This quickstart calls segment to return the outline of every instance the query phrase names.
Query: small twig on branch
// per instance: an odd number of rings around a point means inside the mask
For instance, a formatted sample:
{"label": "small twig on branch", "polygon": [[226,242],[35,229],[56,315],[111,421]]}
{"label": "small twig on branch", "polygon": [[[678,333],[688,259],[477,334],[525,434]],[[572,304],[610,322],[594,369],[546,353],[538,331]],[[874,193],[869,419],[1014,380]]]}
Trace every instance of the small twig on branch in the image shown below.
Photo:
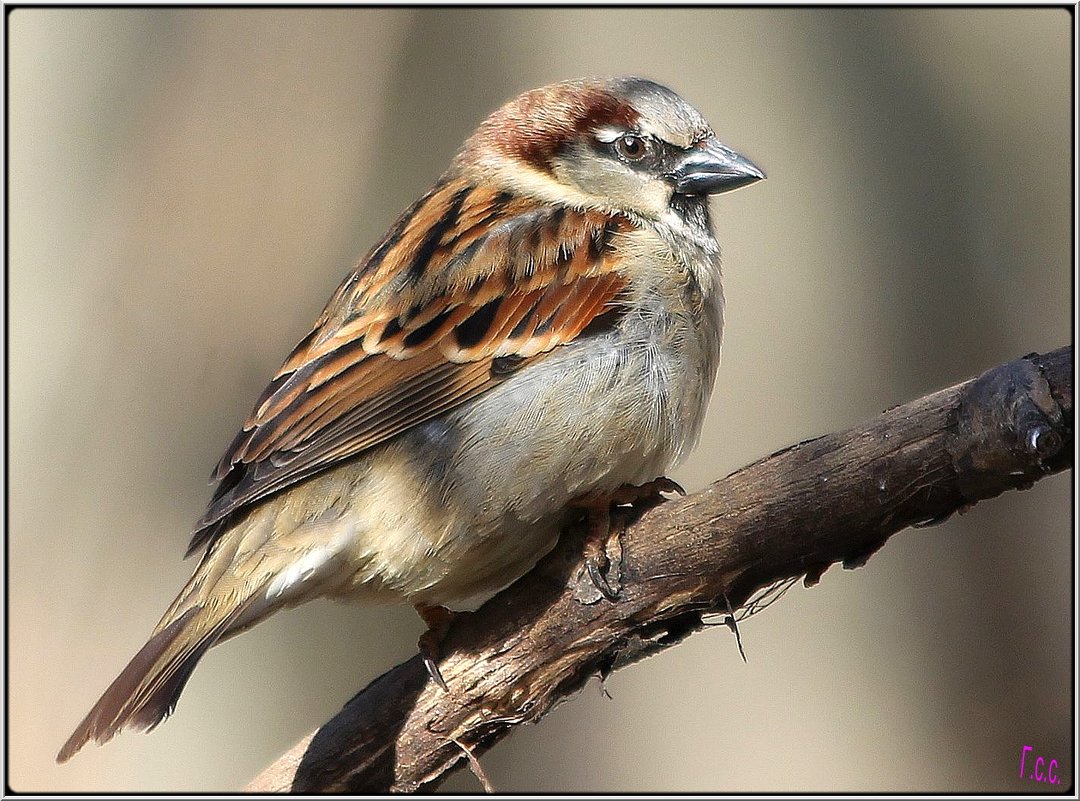
{"label": "small twig on branch", "polygon": [[443,643],[441,671],[452,691],[445,693],[429,680],[419,655],[384,674],[252,782],[247,790],[267,792],[379,792],[430,789],[466,760],[466,751],[479,755],[522,722],[534,721],[597,674],[603,675],[677,642],[703,626],[702,616],[742,607],[759,589],[796,576],[813,585],[831,564],[859,567],[893,534],[909,526],[936,522],[1007,490],[1027,488],[1043,476],[1072,466],[1073,411],[1072,348],[1063,348],[1045,355],[1032,355],[991,369],[980,377],[889,410],[861,426],[800,443],[749,465],[697,494],[650,509],[622,534],[621,590],[617,601],[582,596],[582,532],[566,532],[553,552],[532,571],[473,613],[459,616]]}

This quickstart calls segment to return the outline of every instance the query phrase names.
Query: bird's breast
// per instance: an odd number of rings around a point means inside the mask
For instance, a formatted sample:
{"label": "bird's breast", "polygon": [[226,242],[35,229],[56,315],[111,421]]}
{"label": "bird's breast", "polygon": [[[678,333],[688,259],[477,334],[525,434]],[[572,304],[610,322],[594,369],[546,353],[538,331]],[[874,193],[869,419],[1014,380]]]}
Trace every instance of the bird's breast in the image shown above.
{"label": "bird's breast", "polygon": [[640,260],[630,269],[631,289],[620,301],[619,313],[609,328],[583,336],[518,371],[496,388],[413,436],[427,437],[430,443],[453,441],[442,457],[432,460],[431,473],[448,477],[455,494],[479,508],[507,510],[523,520],[539,519],[585,492],[652,480],[681,460],[695,443],[715,377],[720,347],[720,314],[717,305],[690,271],[678,268],[662,249],[650,250],[631,241],[628,256]]}

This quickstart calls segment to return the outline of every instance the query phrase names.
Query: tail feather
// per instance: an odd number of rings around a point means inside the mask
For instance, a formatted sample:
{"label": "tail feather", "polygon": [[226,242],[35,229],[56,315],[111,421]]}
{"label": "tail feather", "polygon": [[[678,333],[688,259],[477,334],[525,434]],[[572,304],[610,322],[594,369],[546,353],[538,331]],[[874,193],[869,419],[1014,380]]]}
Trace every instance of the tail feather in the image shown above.
{"label": "tail feather", "polygon": [[190,606],[176,619],[164,626],[160,626],[109,687],[69,738],[57,755],[57,762],[64,763],[91,740],[103,744],[127,727],[148,731],[157,726],[172,712],[182,691],[198,662],[210,647],[233,633],[230,628],[249,607],[253,597],[249,598],[222,616],[220,604]]}
{"label": "tail feather", "polygon": [[[263,519],[253,518],[241,533],[220,541],[208,550],[189,581],[167,611],[149,639],[109,687],[59,751],[57,761],[63,764],[89,742],[105,743],[125,728],[153,729],[171,713],[195,666],[211,646],[247,629],[277,609],[296,604],[311,596],[308,581],[320,568],[330,564],[337,551],[326,548],[300,558],[301,572],[289,558],[268,559],[252,542],[251,536],[263,543],[272,530]],[[286,558],[303,549],[292,550],[279,545]],[[239,553],[242,544],[247,549]]]}
{"label": "tail feather", "polygon": [[201,608],[193,607],[153,635],[112,683],[60,750],[56,760],[63,764],[91,740],[103,744],[124,728],[130,726],[148,730],[160,723],[171,711],[196,663],[212,643],[204,640],[192,648],[182,647],[181,639]]}

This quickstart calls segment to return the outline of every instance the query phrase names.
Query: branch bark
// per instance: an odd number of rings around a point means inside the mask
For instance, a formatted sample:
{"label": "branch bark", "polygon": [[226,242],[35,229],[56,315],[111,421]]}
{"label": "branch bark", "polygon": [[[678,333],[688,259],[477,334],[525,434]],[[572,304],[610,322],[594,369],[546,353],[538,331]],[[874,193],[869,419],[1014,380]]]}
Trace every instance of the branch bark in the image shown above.
{"label": "branch bark", "polygon": [[782,580],[803,577],[810,586],[835,562],[849,568],[860,566],[893,534],[909,526],[933,523],[1007,490],[1028,488],[1041,477],[1073,466],[1072,348],[1068,346],[1044,355],[1034,354],[993,368],[977,378],[886,411],[866,424],[796,444],[739,470],[691,497],[665,503],[641,515],[623,534],[618,600],[603,600],[582,570],[582,531],[568,531],[541,564],[476,611],[457,618],[443,643],[442,673],[452,690],[445,694],[428,679],[419,655],[391,670],[360,692],[331,720],[297,744],[251,783],[249,792],[378,792],[432,789],[451,771],[510,733],[518,724],[534,721],[597,674],[604,674],[672,645],[704,626],[702,616],[741,607],[758,592]]}

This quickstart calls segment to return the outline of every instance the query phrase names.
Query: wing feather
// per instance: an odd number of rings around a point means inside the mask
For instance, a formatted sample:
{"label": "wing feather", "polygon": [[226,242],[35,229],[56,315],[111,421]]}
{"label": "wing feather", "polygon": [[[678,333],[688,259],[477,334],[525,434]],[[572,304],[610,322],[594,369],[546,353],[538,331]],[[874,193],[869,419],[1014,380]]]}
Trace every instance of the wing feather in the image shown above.
{"label": "wing feather", "polygon": [[226,518],[279,491],[474,398],[507,377],[494,360],[517,366],[577,337],[597,318],[615,306],[627,282],[615,253],[615,234],[633,227],[628,218],[591,211],[541,205],[532,200],[450,179],[439,183],[408,210],[337,289],[312,330],[298,344],[263,393],[211,476],[221,482],[194,532],[189,554],[211,541],[225,528]]}

